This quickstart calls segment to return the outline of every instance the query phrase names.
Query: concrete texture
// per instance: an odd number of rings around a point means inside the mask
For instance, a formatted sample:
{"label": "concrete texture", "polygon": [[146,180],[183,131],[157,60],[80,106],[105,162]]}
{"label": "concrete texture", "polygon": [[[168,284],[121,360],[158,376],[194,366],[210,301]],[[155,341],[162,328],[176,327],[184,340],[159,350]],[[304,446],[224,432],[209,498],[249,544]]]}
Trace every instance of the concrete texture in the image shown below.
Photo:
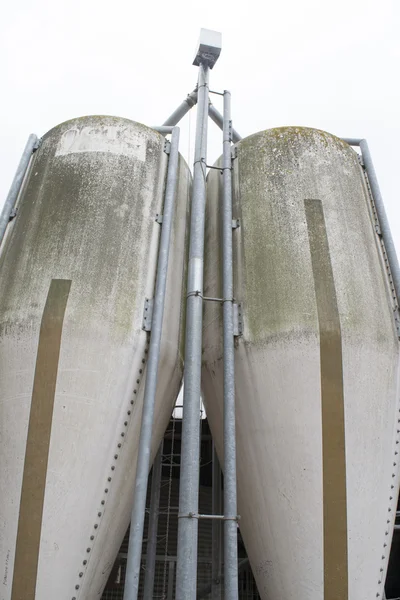
{"label": "concrete texture", "polygon": [[[398,407],[399,346],[394,324],[392,300],[371,213],[370,201],[356,153],[339,139],[322,131],[290,127],[260,132],[238,143],[234,169],[234,218],[240,219],[240,228],[233,230],[234,258],[234,297],[243,306],[244,332],[236,343],[237,444],[240,527],[262,600],[363,600],[382,597],[398,493]],[[220,458],[223,464],[222,409],[222,308],[216,303],[205,303],[202,387],[207,414]],[[220,230],[221,177],[217,170],[209,173],[206,226],[205,296],[221,297],[221,255]],[[313,227],[306,219],[306,202],[319,201],[322,218]],[[346,496],[339,502],[332,482],[339,476]],[[318,257],[313,240],[320,240],[325,256]],[[341,434],[335,411],[341,411],[344,427]],[[338,553],[335,539],[338,534],[342,545]],[[328,349],[333,334],[336,351]],[[339,366],[330,372],[331,362]]]}
{"label": "concrete texture", "polygon": [[[20,508],[20,498],[40,324],[51,280],[62,279],[71,280],[63,327],[52,421],[35,593],[22,600],[93,600],[100,597],[129,522],[132,500],[149,335],[141,329],[145,299],[153,296],[160,226],[154,219],[162,210],[167,161],[163,136],[139,123],[112,117],[85,117],[61,124],[46,134],[34,160],[18,205],[17,218],[10,224],[0,257],[0,362],[2,375],[0,383],[0,538],[1,600],[20,600],[12,590],[14,559]],[[169,420],[182,378],[183,336],[182,283],[185,279],[186,231],[190,174],[185,162],[180,159],[179,186],[169,268],[152,451],[154,456]],[[23,571],[14,576],[25,578]]]}

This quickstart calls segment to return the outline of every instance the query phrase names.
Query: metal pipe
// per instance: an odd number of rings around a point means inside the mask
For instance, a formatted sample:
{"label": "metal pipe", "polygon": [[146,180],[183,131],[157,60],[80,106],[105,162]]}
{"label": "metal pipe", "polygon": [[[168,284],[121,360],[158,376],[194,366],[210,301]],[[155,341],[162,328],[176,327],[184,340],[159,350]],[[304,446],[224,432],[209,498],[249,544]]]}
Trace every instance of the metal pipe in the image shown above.
{"label": "metal pipe", "polygon": [[197,88],[191,92],[186,98],[164,123],[163,126],[175,126],[189,111],[197,102]]}
{"label": "metal pipe", "polygon": [[[212,584],[211,583],[206,585],[200,589],[197,595],[197,600],[199,600],[208,596],[211,592],[212,588]],[[249,560],[246,556],[246,558],[240,560],[238,564],[238,571],[239,573],[243,571],[245,567],[249,564]]]}
{"label": "metal pipe", "polygon": [[[164,123],[162,127],[152,127],[164,134],[163,126],[175,126],[187,113],[191,108],[197,104],[197,88],[187,95],[187,97],[181,104],[170,116]],[[222,130],[223,128],[223,117],[213,104],[209,100],[209,116],[218,127]],[[235,144],[243,138],[234,128],[232,131],[232,140]]]}
{"label": "metal pipe", "polygon": [[368,146],[367,141],[364,139],[360,141],[360,147],[365,168],[368,178],[375,205],[381,232],[385,247],[392,277],[394,287],[398,304],[400,301],[400,277],[399,264],[391,232],[378,182],[371,155]]}
{"label": "metal pipe", "polygon": [[178,175],[178,163],[179,129],[175,128],[172,133],[163,214],[157,269],[149,353],[146,376],[138,454],[133,504],[131,522],[124,594],[124,600],[136,600],[138,595],[140,568],[148,477],[150,465],[151,442],[155,400],[156,395],[160,349],[169,256],[169,250],[175,203]]}
{"label": "metal pipe", "polygon": [[[212,521],[212,563],[211,600],[221,600],[221,583],[222,575],[221,571],[222,563],[221,524],[221,521]],[[222,499],[221,495],[222,487],[222,483],[221,470],[214,443],[213,442],[212,449],[212,514],[222,514]]]}
{"label": "metal pipe", "polygon": [[356,138],[341,138],[342,140],[351,146],[356,146],[356,147],[360,146],[360,141],[361,143],[362,139]]}
{"label": "metal pipe", "polygon": [[146,554],[146,564],[143,599],[146,600],[153,600],[154,585],[155,579],[155,570],[157,543],[157,537],[159,509],[162,469],[162,464],[163,442],[161,444],[153,464],[150,502],[149,519]]}
{"label": "metal pipe", "polygon": [[179,504],[180,517],[178,527],[178,553],[176,587],[176,600],[195,600],[196,595],[198,519],[190,518],[189,514],[198,513],[199,470],[200,464],[200,413],[202,338],[204,239],[206,184],[206,168],[208,112],[209,67],[202,63],[199,68],[198,89],[198,101],[192,195],[186,312],[186,322],[184,387]]}
{"label": "metal pipe", "polygon": [[175,127],[169,126],[151,126],[151,128],[160,133],[166,135],[171,134],[174,128]]}
{"label": "metal pipe", "polygon": [[0,216],[0,244],[2,243],[11,215],[16,203],[24,177],[28,168],[32,154],[38,143],[38,137],[34,134],[30,134],[25,147],[15,174],[9,191]]}
{"label": "metal pipe", "polygon": [[225,517],[224,526],[224,596],[226,600],[238,600],[238,574],[237,565],[238,561],[237,538],[237,492],[236,469],[236,436],[235,413],[235,380],[234,347],[233,296],[232,202],[232,178],[231,133],[232,129],[231,114],[231,95],[229,91],[224,91],[223,138],[223,189],[222,212],[222,252],[223,297],[230,300],[224,302],[223,307],[223,384],[224,406],[223,416],[224,420],[224,513]]}
{"label": "metal pipe", "polygon": [[[214,106],[210,101],[209,106],[209,115],[212,121],[222,130],[223,130],[223,128],[224,118]],[[232,129],[232,139],[233,143],[236,143],[242,139],[242,136],[234,129]]]}

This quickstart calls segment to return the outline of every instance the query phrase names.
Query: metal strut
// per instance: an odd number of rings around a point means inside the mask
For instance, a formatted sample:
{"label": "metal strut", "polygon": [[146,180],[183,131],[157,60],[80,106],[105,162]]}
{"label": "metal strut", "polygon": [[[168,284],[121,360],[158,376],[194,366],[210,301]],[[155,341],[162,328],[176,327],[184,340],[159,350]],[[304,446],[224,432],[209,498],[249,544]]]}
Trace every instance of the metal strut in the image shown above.
{"label": "metal strut", "polygon": [[[157,130],[162,133],[166,133],[163,128],[165,127],[177,125],[182,118],[186,115],[193,106],[197,104],[198,96],[198,88],[196,87],[170,116],[164,123],[162,127],[158,127]],[[223,117],[220,113],[209,100],[208,113],[212,121],[222,130],[223,128]],[[235,143],[241,140],[242,136],[234,129],[232,129],[232,141]],[[220,95],[225,95],[222,93],[213,91],[212,93]]]}
{"label": "metal strut", "polygon": [[143,598],[145,600],[153,600],[155,576],[156,551],[157,547],[157,534],[161,483],[162,467],[163,441],[161,444],[153,464],[151,488],[151,494],[149,514],[149,521],[146,552],[146,565]]}
{"label": "metal strut", "polygon": [[[187,295],[186,306],[186,325],[184,389],[182,426],[181,465],[179,501],[179,511],[180,515],[198,514],[200,440],[199,409],[201,390],[202,317],[203,307],[202,295],[203,291],[204,238],[206,186],[205,167],[207,146],[209,66],[203,62],[199,65],[198,90],[198,101],[191,212]],[[179,518],[178,531],[176,594],[176,600],[196,600],[198,519],[187,517]],[[200,292],[199,296],[192,292]]]}
{"label": "metal strut", "polygon": [[366,139],[352,138],[341,138],[347,143],[352,146],[356,146],[360,147],[363,165],[367,176],[375,208],[380,230],[380,236],[383,241],[384,248],[389,266],[389,279],[391,278],[396,298],[396,311],[395,320],[398,329],[399,327],[400,279],[400,269],[397,255],[383,201],[368,144]]}
{"label": "metal strut", "polygon": [[223,263],[222,267],[223,281],[223,297],[233,299],[223,303],[223,387],[224,403],[223,407],[224,427],[224,591],[225,600],[238,600],[238,561],[237,538],[237,492],[236,469],[236,435],[235,412],[235,376],[234,353],[234,318],[233,295],[233,257],[232,224],[232,181],[231,134],[232,130],[231,113],[231,95],[229,91],[224,91],[223,137],[223,172],[222,227]]}
{"label": "metal strut", "polygon": [[14,208],[26,173],[33,153],[38,147],[39,140],[35,134],[30,134],[25,147],[16,172],[0,216],[0,244],[2,243],[10,218]]}
{"label": "metal strut", "polygon": [[137,600],[139,587],[139,581],[148,477],[150,466],[151,443],[154,411],[157,383],[166,286],[169,256],[169,250],[175,203],[178,174],[178,161],[179,129],[175,127],[172,132],[167,177],[160,242],[153,309],[149,354],[146,372],[146,377],[136,474],[127,561],[124,600]]}

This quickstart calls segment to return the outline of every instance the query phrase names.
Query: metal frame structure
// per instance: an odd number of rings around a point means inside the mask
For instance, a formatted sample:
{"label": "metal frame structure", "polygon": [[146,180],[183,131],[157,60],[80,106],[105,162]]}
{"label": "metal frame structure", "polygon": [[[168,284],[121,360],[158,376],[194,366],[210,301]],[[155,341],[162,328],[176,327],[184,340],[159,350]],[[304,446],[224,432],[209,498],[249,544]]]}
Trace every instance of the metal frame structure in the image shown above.
{"label": "metal frame structure", "polygon": [[376,232],[380,239],[389,279],[391,287],[394,304],[394,318],[399,338],[400,338],[400,308],[399,304],[400,298],[400,272],[398,259],[387,216],[377,177],[368,144],[366,139],[358,138],[341,138],[351,146],[360,148],[360,159],[361,166],[365,171],[367,183],[370,189],[371,198],[376,212]]}
{"label": "metal frame structure", "polygon": [[201,393],[202,320],[203,312],[204,228],[205,224],[207,140],[209,82],[209,66],[202,62],[199,67],[198,90],[198,102],[191,211],[186,312],[186,333],[185,340],[183,413],[179,507],[177,576],[176,583],[176,600],[196,600],[196,591],[198,525],[198,507],[200,442],[199,409]]}
{"label": "metal frame structure", "polygon": [[176,127],[172,130],[162,224],[155,289],[151,329],[151,339],[147,366],[140,435],[130,533],[124,600],[136,600],[138,596],[143,534],[148,480],[148,475],[151,465],[150,457],[154,411],[157,386],[162,327],[163,323],[165,294],[169,257],[169,251],[178,178],[179,142],[180,129]]}
{"label": "metal frame structure", "polygon": [[35,134],[30,134],[29,136],[18,166],[0,216],[0,246],[3,240],[8,224],[12,217],[18,197],[34,151],[38,148],[39,140]]}
{"label": "metal frame structure", "polygon": [[[231,94],[227,91],[223,91],[224,107],[222,116],[209,101],[209,76],[216,59],[211,60],[209,53],[195,57],[199,68],[198,85],[162,125],[153,129],[171,137],[156,280],[139,447],[130,533],[124,600],[137,600],[138,595],[148,476],[151,465],[151,443],[170,243],[178,178],[179,121],[197,103],[197,118],[191,208],[190,237],[186,307],[186,333],[183,412],[176,593],[176,600],[195,600],[197,596],[197,554],[198,522],[200,518],[213,518],[213,564],[212,581],[207,593],[211,592],[213,600],[221,600],[221,522],[224,522],[224,600],[238,600],[237,508],[236,467],[233,274],[232,241],[232,169],[231,144],[243,139],[232,127],[231,112]],[[200,443],[199,408],[201,389],[202,319],[203,301],[217,300],[223,308],[224,410],[224,512],[222,515],[220,494],[221,474],[216,461],[213,479],[213,515],[199,515],[198,510]],[[223,299],[203,298],[204,234],[206,193],[208,116],[223,130],[223,193],[222,202],[223,224]],[[395,318],[399,329],[400,270],[390,229],[369,148],[365,139],[343,138],[349,145],[360,148],[362,161],[367,177],[376,211],[379,234],[383,244],[395,302]],[[150,600],[153,594],[154,564],[156,552],[157,521],[160,490],[162,448],[160,449],[153,467],[153,473],[144,598]],[[32,134],[28,140],[0,217],[0,245],[3,240],[9,222],[12,217],[32,156],[39,143],[37,136]]]}

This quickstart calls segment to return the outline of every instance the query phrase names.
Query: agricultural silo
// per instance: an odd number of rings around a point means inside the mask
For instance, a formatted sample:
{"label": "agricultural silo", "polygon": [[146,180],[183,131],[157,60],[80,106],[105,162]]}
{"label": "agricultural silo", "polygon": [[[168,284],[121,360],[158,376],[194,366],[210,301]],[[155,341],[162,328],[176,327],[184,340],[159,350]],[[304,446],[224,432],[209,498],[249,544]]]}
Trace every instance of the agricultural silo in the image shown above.
{"label": "agricultural silo", "polygon": [[[150,333],[142,328],[146,299],[153,298],[161,218],[167,165],[164,137],[150,128],[125,119],[95,116],[72,120],[55,127],[44,136],[32,162],[18,202],[16,218],[10,224],[1,250],[0,265],[0,491],[0,552],[2,568],[1,600],[93,600],[100,596],[130,519],[148,347]],[[183,326],[181,295],[185,272],[185,247],[190,173],[184,161],[180,159],[176,210],[171,243],[155,417],[152,444],[153,457],[163,435],[181,382]]]}
{"label": "agricultural silo", "polygon": [[[240,224],[233,232],[234,264],[234,295],[242,325],[242,335],[236,338],[235,357],[236,379],[237,472],[240,526],[262,600],[364,600],[382,597],[398,493],[399,404],[398,384],[399,342],[394,318],[395,306],[372,199],[356,151],[336,137],[318,130],[290,127],[260,132],[238,142],[233,163],[234,217]],[[209,423],[223,464],[223,403],[222,308],[217,302],[205,302],[202,388]],[[221,271],[221,174],[215,170],[209,173],[206,225],[205,296],[222,298]]]}

